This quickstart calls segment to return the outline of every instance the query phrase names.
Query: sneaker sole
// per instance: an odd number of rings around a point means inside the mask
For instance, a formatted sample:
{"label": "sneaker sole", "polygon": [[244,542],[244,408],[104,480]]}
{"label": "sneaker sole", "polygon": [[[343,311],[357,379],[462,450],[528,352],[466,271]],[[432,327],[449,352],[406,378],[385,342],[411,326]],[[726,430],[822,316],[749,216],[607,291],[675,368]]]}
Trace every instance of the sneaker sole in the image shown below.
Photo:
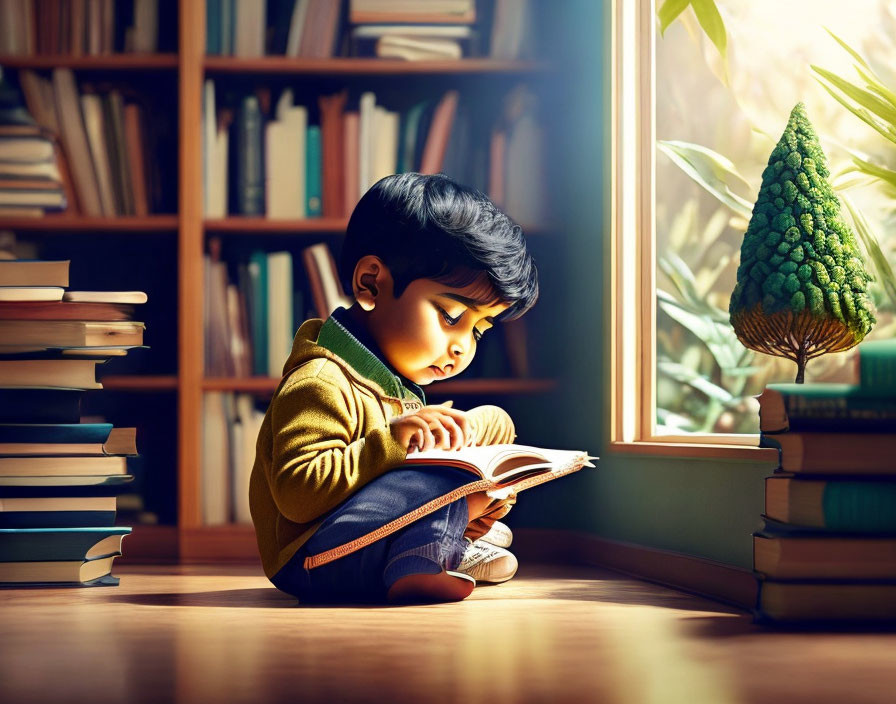
{"label": "sneaker sole", "polygon": [[452,571],[443,571],[436,574],[414,574],[403,577],[396,581],[388,591],[387,598],[390,603],[432,603],[458,601],[465,599],[473,590],[476,585],[475,579],[469,575]]}

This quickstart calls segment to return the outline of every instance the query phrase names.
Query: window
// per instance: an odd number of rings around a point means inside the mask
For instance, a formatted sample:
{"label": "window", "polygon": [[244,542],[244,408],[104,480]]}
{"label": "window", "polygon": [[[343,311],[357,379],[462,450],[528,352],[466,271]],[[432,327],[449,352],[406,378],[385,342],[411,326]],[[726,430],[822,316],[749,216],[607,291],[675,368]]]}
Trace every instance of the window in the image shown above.
{"label": "window", "polygon": [[[728,322],[728,301],[735,284],[740,246],[768,157],[781,135],[794,104],[803,102],[821,141],[847,223],[853,224],[846,198],[863,223],[852,225],[862,246],[868,271],[877,279],[870,293],[877,307],[877,324],[868,339],[896,336],[896,282],[886,260],[893,262],[896,238],[891,224],[896,204],[896,104],[886,105],[896,93],[896,74],[890,67],[896,32],[896,12],[887,0],[856,0],[845,8],[840,0],[750,0],[714,0],[728,37],[726,61],[688,6],[660,35],[655,2],[616,0],[613,21],[613,146],[614,359],[613,440],[622,443],[755,446],[758,441],[758,405],[753,397],[769,382],[793,381],[796,370],[793,362],[749,351],[738,342]],[[854,352],[825,355],[808,364],[806,381],[851,381],[854,373]],[[884,89],[877,131],[847,108],[864,99],[839,89],[841,77],[865,90],[877,80]],[[846,46],[842,46],[825,28],[830,28]]]}

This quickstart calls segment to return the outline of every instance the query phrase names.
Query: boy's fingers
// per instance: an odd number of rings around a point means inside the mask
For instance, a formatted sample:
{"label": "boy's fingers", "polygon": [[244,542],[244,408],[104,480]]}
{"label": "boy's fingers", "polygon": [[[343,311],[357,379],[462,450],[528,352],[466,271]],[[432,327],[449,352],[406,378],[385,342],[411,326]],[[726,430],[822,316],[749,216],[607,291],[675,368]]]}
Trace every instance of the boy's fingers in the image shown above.
{"label": "boy's fingers", "polygon": [[435,446],[441,449],[447,449],[450,445],[450,436],[448,431],[439,421],[434,421],[430,423],[429,428],[433,435]]}
{"label": "boy's fingers", "polygon": [[434,448],[435,444],[435,440],[433,434],[428,427],[423,430],[424,439],[423,446],[423,450],[430,450]]}
{"label": "boy's fingers", "polygon": [[457,422],[451,416],[445,415],[440,418],[442,424],[446,429],[450,436],[450,441],[448,449],[457,450],[464,446],[465,438],[463,431]]}
{"label": "boy's fingers", "polygon": [[450,408],[443,408],[443,414],[452,418],[462,431],[464,439],[464,444],[470,444],[470,440],[473,435],[472,424],[469,419],[466,412]]}

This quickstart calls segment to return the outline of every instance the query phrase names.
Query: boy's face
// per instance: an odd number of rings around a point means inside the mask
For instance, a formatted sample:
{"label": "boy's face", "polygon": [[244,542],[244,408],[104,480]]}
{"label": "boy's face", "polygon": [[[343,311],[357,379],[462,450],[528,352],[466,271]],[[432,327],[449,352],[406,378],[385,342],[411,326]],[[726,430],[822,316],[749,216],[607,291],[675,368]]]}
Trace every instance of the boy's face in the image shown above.
{"label": "boy's face", "polygon": [[369,312],[368,329],[391,365],[403,376],[422,386],[438,380],[456,376],[469,365],[475,354],[478,340],[493,324],[494,318],[511,306],[508,302],[493,303],[494,295],[487,281],[477,282],[461,288],[455,288],[430,279],[418,279],[411,282],[398,299],[394,297],[391,277],[387,276],[380,289],[374,310]]}

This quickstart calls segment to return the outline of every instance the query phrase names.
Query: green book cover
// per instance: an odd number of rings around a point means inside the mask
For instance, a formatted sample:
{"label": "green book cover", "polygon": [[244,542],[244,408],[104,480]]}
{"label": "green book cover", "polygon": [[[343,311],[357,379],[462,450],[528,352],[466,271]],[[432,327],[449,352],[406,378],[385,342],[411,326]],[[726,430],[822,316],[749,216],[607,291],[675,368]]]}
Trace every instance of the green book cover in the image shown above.
{"label": "green book cover", "polygon": [[401,130],[401,138],[399,142],[399,151],[398,158],[399,172],[404,173],[416,171],[419,158],[417,151],[418,133],[421,121],[429,101],[424,100],[419,102],[410,108],[405,114]]}
{"label": "green book cover", "polygon": [[51,561],[69,561],[82,560],[121,552],[121,538],[131,532],[130,527],[85,527],[83,528],[42,528],[0,529],[0,562]]}
{"label": "green book cover", "polygon": [[248,269],[252,293],[251,297],[252,305],[251,317],[252,327],[251,333],[253,354],[253,374],[257,376],[268,376],[268,326],[267,293],[267,254],[263,251],[256,251],[251,254]]}
{"label": "green book cover", "polygon": [[306,143],[306,175],[307,217],[320,217],[322,213],[322,154],[321,133],[320,126],[312,125],[307,128]]}
{"label": "green book cover", "polygon": [[768,384],[759,396],[761,428],[764,433],[807,431],[864,432],[871,433],[896,432],[896,394],[866,390],[858,385],[830,383],[797,384],[792,383]]}
{"label": "green book cover", "polygon": [[206,0],[206,36],[207,42],[206,53],[209,55],[217,55],[221,54],[221,32],[222,10],[222,0]]}
{"label": "green book cover", "polygon": [[766,516],[766,530],[781,532],[812,532],[854,534],[896,534],[896,481],[857,480],[837,479],[828,480],[795,478],[788,475],[773,475],[766,478],[766,510],[770,515]]}
{"label": "green book cover", "polygon": [[859,345],[859,385],[865,392],[877,395],[890,394],[896,394],[896,339],[867,341]]}
{"label": "green book cover", "polygon": [[57,424],[17,424],[7,423],[0,425],[0,443],[57,443],[100,444],[106,442],[113,427],[111,423]]}

